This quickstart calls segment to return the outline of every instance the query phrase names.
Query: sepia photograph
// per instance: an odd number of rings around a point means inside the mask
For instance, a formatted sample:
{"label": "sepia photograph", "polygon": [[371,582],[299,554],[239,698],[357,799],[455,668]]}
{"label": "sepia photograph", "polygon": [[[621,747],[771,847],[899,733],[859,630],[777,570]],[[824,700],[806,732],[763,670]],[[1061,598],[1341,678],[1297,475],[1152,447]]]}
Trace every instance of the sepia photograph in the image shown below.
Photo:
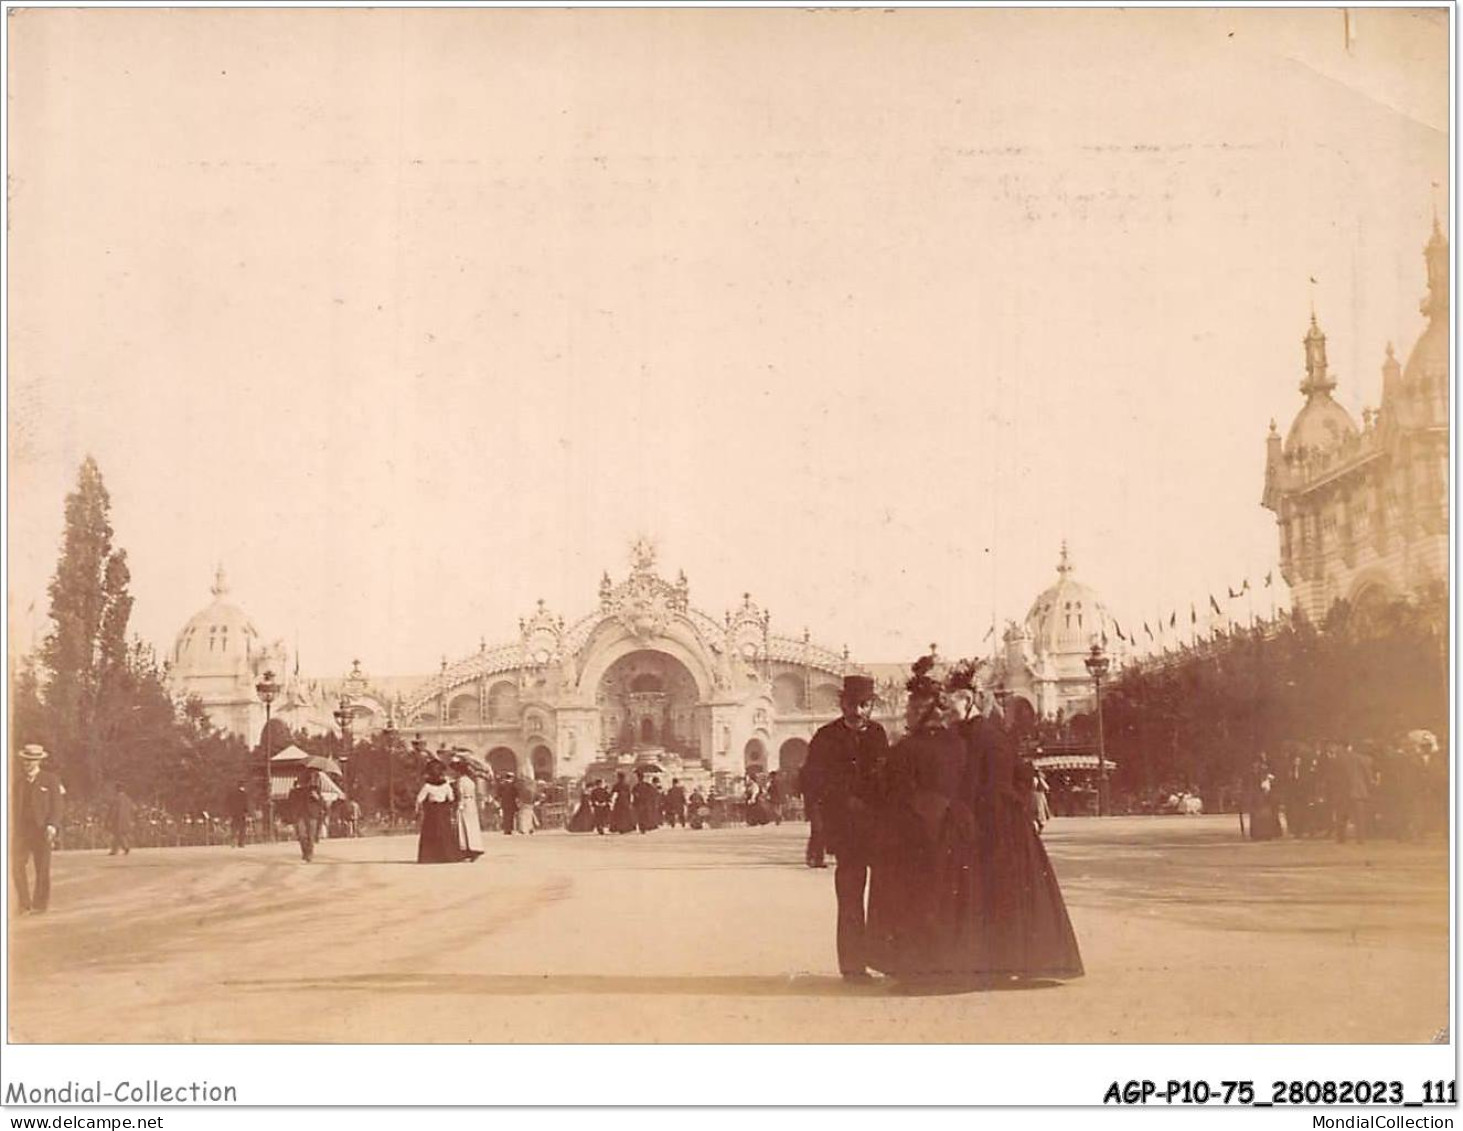
{"label": "sepia photograph", "polygon": [[[609,1102],[594,1077],[615,1059],[676,1080],[635,1103],[870,1103],[859,1082],[799,1078],[805,1048],[884,1045],[895,1058],[1009,1056],[1042,1079],[989,1071],[923,1091],[885,1079],[882,1103],[1133,1104],[1100,1048],[1225,1046],[1248,1067],[1216,1105],[1453,1105],[1452,509],[1453,7],[59,7],[6,8],[6,655],[5,1107]],[[395,1049],[500,1065],[502,1091],[463,1072],[434,1099],[405,1098]],[[565,1057],[554,1093],[513,1084],[516,1046]],[[1385,1046],[1386,1073],[1347,1069],[1346,1046]],[[282,1065],[335,1065],[305,1094]],[[1326,1046],[1289,1072],[1278,1046]]]}

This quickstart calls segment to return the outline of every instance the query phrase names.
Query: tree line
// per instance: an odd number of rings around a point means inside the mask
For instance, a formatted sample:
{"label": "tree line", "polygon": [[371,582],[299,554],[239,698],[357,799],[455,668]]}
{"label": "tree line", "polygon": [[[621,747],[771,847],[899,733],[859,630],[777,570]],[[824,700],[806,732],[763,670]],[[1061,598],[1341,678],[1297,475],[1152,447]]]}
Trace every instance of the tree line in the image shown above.
{"label": "tree line", "polygon": [[1439,583],[1408,599],[1335,604],[1319,625],[1298,614],[1240,629],[1169,656],[1128,665],[1103,690],[1104,736],[1108,755],[1119,764],[1114,785],[1138,792],[1171,783],[1209,789],[1235,783],[1263,751],[1274,757],[1297,743],[1388,744],[1417,728],[1432,731],[1446,750],[1448,723],[1448,604],[1446,587]]}
{"label": "tree line", "polygon": [[[1431,729],[1446,748],[1448,712],[1448,605],[1446,587],[1437,585],[1410,599],[1360,604],[1337,602],[1320,625],[1296,615],[1240,629],[1165,657],[1132,663],[1104,686],[1104,737],[1108,756],[1119,764],[1113,786],[1134,791],[1175,783],[1203,789],[1234,783],[1262,750],[1274,754],[1293,741],[1386,742],[1411,729]],[[118,781],[135,799],[179,815],[219,809],[224,795],[240,780],[248,781],[257,806],[263,804],[266,753],[291,745],[340,760],[346,752],[341,735],[292,732],[278,719],[255,747],[214,727],[198,699],[174,701],[155,650],[127,632],[133,603],[126,552],[114,544],[109,497],[96,461],[87,456],[65,504],[65,527],[57,568],[48,588],[51,628],[40,646],[12,671],[12,732],[17,745],[44,744],[70,795],[84,804],[102,797]],[[351,790],[369,811],[386,809],[392,783],[397,811],[410,811],[418,767],[404,735],[376,734],[352,742],[349,760]]]}

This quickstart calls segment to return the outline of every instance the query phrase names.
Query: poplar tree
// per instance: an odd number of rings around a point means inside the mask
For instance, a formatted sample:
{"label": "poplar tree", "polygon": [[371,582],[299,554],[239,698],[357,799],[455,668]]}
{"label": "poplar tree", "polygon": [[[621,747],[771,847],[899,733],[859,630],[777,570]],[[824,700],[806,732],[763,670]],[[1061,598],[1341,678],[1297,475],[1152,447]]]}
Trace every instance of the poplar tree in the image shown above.
{"label": "poplar tree", "polygon": [[110,499],[95,460],[89,455],[81,465],[75,490],[66,497],[65,526],[60,557],[48,589],[53,627],[41,646],[40,657],[46,676],[43,700],[51,725],[51,738],[61,764],[72,771],[73,780],[84,789],[93,784],[99,771],[98,718],[105,697],[125,689],[128,664],[127,627],[132,606],[125,550],[115,549],[110,521]]}

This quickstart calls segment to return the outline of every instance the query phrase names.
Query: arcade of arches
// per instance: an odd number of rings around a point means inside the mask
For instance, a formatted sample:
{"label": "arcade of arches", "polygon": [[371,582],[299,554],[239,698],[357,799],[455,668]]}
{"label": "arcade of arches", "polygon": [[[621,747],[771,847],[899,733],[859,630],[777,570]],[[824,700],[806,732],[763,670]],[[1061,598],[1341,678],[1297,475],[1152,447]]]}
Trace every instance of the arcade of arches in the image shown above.
{"label": "arcade of arches", "polygon": [[[283,674],[272,717],[291,728],[332,729],[335,706],[343,695],[352,703],[357,737],[381,731],[389,722],[406,742],[419,733],[427,746],[464,748],[485,759],[494,770],[547,779],[579,779],[651,762],[686,779],[801,768],[814,730],[837,715],[842,676],[857,673],[874,677],[879,695],[876,716],[894,733],[901,725],[907,664],[854,664],[846,653],[818,645],[807,631],[784,636],[749,595],[717,617],[694,606],[684,573],[669,581],[657,573],[653,547],[642,539],[633,548],[630,573],[616,583],[606,573],[590,611],[570,622],[543,603],[520,622],[517,636],[444,664],[436,675],[380,679],[355,669],[341,681]],[[1024,626],[1011,626],[992,672],[1012,691],[1013,710],[1043,717],[1087,709],[1091,683],[1082,665],[1091,632],[1105,623],[1106,613],[1092,592],[1075,581],[1064,546],[1057,583],[1039,596]],[[178,694],[194,695],[238,734],[257,735],[265,719],[254,689],[266,666],[275,673],[292,672],[281,643],[254,648],[255,633],[242,612],[226,600],[228,590],[220,572],[211,604],[189,621],[176,646],[170,677]],[[248,645],[227,653],[198,643],[225,634]]]}

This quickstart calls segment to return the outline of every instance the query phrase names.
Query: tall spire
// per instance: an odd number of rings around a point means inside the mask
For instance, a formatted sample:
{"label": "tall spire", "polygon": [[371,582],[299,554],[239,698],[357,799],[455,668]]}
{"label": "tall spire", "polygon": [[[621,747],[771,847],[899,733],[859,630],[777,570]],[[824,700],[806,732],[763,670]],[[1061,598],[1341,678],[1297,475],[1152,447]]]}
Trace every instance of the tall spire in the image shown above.
{"label": "tall spire", "polygon": [[209,590],[215,598],[221,598],[227,594],[229,590],[223,564],[221,562],[217,564],[214,583]]}
{"label": "tall spire", "polygon": [[1449,317],[1449,247],[1447,238],[1443,233],[1436,212],[1434,212],[1432,235],[1425,249],[1429,293],[1422,301],[1420,310],[1431,320]]}
{"label": "tall spire", "polygon": [[1058,573],[1064,576],[1072,572],[1073,568],[1070,559],[1068,544],[1064,538],[1061,545],[1061,550],[1060,559],[1057,567]]}
{"label": "tall spire", "polygon": [[1315,313],[1312,311],[1309,329],[1303,341],[1305,352],[1306,376],[1300,386],[1300,391],[1309,397],[1319,393],[1328,394],[1336,387],[1336,382],[1328,373],[1326,347],[1326,336],[1319,327]]}

